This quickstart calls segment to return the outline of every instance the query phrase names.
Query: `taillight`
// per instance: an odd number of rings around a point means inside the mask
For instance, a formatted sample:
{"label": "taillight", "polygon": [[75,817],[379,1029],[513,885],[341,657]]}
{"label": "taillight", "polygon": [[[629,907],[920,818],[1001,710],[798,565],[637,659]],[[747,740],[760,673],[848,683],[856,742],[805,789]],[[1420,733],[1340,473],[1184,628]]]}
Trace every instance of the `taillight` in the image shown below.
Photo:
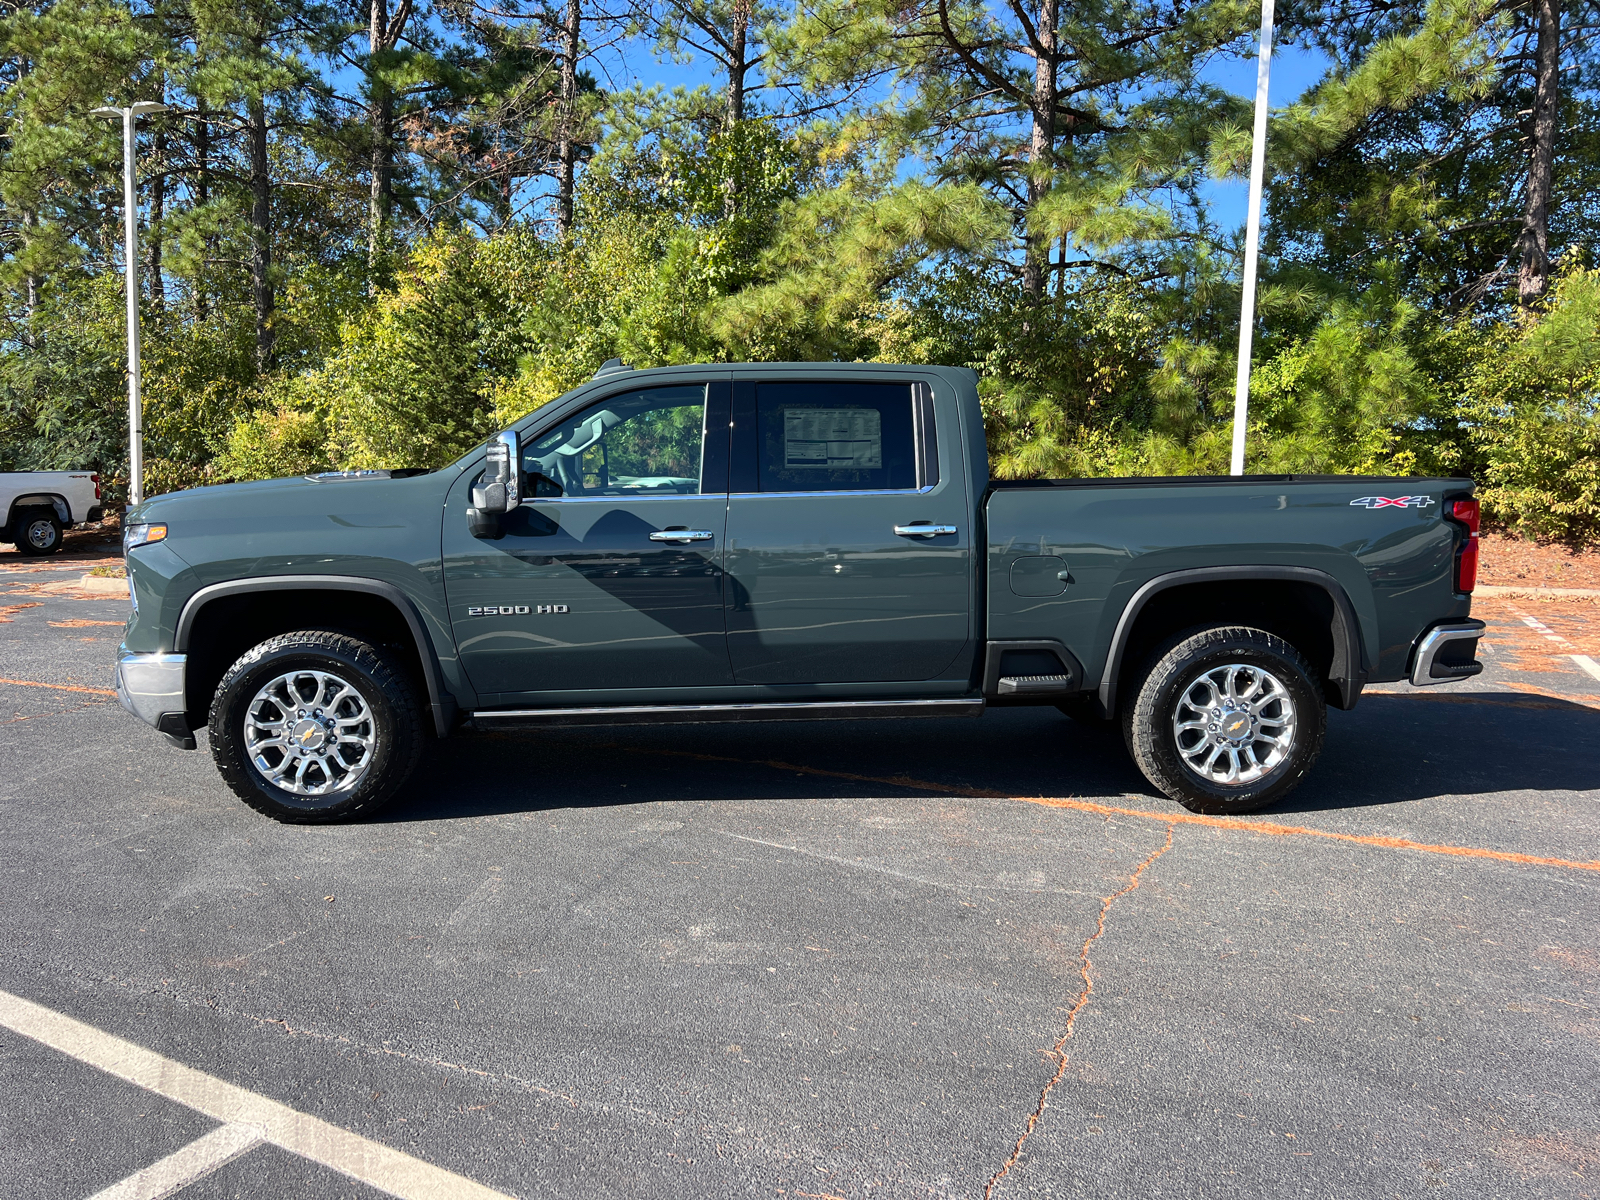
{"label": "taillight", "polygon": [[100,478],[96,472],[90,476],[91,480],[94,485],[95,498],[98,502],[101,498]]}
{"label": "taillight", "polygon": [[1463,594],[1472,592],[1475,588],[1479,557],[1481,509],[1477,499],[1461,499],[1448,502],[1447,515],[1453,520],[1465,526],[1469,534],[1457,557],[1456,564],[1456,591]]}

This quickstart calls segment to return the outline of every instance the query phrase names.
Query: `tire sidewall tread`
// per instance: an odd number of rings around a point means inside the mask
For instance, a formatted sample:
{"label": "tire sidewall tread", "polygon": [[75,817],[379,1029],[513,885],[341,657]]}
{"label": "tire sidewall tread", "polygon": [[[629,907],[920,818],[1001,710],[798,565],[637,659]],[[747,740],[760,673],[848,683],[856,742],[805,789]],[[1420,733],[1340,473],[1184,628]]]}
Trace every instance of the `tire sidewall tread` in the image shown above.
{"label": "tire sidewall tread", "polygon": [[[1321,682],[1304,657],[1290,643],[1261,629],[1239,625],[1220,625],[1188,630],[1171,638],[1154,651],[1134,690],[1134,699],[1122,712],[1123,733],[1130,753],[1139,769],[1158,790],[1194,812],[1223,815],[1257,811],[1278,801],[1302,782],[1320,754],[1326,731],[1326,702]],[[1199,672],[1226,661],[1254,662],[1273,672],[1289,690],[1296,709],[1296,735],[1290,762],[1256,785],[1228,789],[1206,783],[1183,764],[1170,731],[1171,713],[1181,687]]]}
{"label": "tire sidewall tread", "polygon": [[[31,507],[17,512],[10,531],[14,545],[20,554],[29,557],[46,557],[59,552],[64,546],[65,527],[54,509],[39,507]],[[54,526],[55,536],[51,545],[45,549],[34,546],[27,535],[27,526],[40,519],[47,519]]]}
{"label": "tire sidewall tread", "polygon": [[[217,686],[208,715],[209,741],[216,766],[229,788],[255,810],[286,824],[320,824],[368,816],[389,801],[411,775],[421,757],[425,735],[420,704],[409,676],[389,654],[353,637],[328,631],[309,630],[279,634],[250,649],[231,666]],[[324,670],[345,677],[358,686],[373,712],[379,735],[375,761],[349,794],[321,807],[307,806],[306,799],[272,786],[254,766],[245,748],[242,727],[244,715],[259,688],[270,678],[298,667]]]}

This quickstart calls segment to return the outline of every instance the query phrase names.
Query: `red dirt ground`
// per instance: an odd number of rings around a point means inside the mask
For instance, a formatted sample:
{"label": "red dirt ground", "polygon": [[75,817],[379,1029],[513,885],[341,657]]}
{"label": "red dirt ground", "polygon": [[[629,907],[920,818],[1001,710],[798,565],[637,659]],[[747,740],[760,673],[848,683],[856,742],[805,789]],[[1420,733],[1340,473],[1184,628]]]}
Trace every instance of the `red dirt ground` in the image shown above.
{"label": "red dirt ground", "polygon": [[1478,582],[1485,585],[1504,586],[1600,589],[1600,550],[1573,551],[1563,546],[1536,543],[1497,533],[1483,535]]}

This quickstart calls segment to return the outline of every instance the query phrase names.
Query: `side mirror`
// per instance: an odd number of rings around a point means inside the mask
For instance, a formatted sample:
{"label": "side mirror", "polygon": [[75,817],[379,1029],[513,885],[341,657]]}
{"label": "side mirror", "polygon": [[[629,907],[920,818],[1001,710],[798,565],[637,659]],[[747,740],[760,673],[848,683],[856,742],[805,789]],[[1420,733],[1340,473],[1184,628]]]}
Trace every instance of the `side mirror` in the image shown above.
{"label": "side mirror", "polygon": [[503,535],[502,517],[520,504],[520,449],[518,435],[513,431],[504,431],[488,443],[486,464],[480,481],[471,488],[467,515],[469,530],[474,537],[495,539]]}

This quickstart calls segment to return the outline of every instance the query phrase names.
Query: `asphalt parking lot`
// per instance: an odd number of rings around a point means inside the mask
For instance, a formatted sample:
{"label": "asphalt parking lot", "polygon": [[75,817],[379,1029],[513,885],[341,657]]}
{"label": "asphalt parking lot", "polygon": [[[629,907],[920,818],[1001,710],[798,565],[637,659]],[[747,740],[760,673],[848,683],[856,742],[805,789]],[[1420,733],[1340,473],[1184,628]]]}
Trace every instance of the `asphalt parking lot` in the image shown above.
{"label": "asphalt parking lot", "polygon": [[1277,810],[1243,822],[1196,818],[1152,793],[1111,734],[1035,709],[964,720],[551,731],[532,739],[468,736],[440,745],[403,799],[371,824],[285,828],[256,815],[222,787],[206,754],[174,751],[108,695],[125,602],[71,591],[89,559],[28,564],[0,555],[0,807],[0,1195],[17,1199],[149,1194],[220,1162],[178,1193],[183,1199],[490,1195],[525,1197],[1233,1197],[1590,1196],[1600,1191],[1600,687],[1579,658],[1600,659],[1600,605],[1485,601],[1487,672],[1469,683],[1419,691],[1394,684],[1331,717],[1327,749],[1314,777]]}

